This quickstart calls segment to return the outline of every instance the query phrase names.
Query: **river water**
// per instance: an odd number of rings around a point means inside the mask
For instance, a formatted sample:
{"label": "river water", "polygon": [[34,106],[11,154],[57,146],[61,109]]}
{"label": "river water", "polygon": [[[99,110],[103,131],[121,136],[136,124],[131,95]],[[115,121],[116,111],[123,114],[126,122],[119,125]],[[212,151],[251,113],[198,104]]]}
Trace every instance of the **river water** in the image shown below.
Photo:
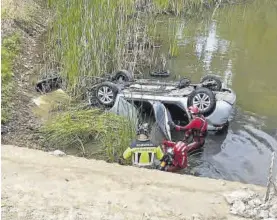
{"label": "river water", "polygon": [[[265,185],[267,180],[272,151],[277,151],[277,47],[277,1],[271,0],[256,0],[247,4],[227,6],[219,9],[213,14],[203,15],[204,18],[185,19],[165,17],[159,18],[158,33],[161,37],[162,45],[157,53],[167,55],[174,38],[176,55],[168,60],[167,67],[175,76],[187,76],[196,82],[205,74],[216,74],[222,76],[224,82],[237,93],[237,102],[227,134],[219,136],[209,135],[206,142],[204,152],[190,157],[190,163],[193,170],[201,176]],[[277,171],[277,160],[274,167]]]}

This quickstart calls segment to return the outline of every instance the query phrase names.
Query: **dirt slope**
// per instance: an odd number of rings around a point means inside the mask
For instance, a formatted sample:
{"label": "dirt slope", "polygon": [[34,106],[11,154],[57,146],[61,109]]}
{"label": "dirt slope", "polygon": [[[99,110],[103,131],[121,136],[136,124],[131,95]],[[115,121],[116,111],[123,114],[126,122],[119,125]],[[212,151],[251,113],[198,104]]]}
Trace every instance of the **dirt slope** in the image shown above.
{"label": "dirt slope", "polygon": [[[261,192],[264,188],[232,182],[202,178],[166,173],[154,170],[148,170],[111,164],[101,161],[90,160],[69,156],[57,157],[41,151],[7,145],[2,145],[2,219],[48,219],[127,219],[138,220],[147,219],[239,219],[228,214],[229,208],[223,196],[224,193],[246,187]],[[191,218],[193,214],[202,214],[206,218]]]}

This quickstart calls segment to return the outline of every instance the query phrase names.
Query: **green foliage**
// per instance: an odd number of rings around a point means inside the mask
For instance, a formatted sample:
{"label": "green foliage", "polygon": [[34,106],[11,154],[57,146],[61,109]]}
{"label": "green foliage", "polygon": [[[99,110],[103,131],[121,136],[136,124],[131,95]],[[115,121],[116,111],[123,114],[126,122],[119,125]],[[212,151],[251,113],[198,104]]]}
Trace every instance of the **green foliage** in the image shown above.
{"label": "green foliage", "polygon": [[56,148],[61,148],[66,151],[67,149],[76,148],[82,151],[83,155],[87,156],[94,150],[88,149],[95,146],[90,143],[95,143],[97,147],[96,152],[101,158],[113,162],[118,160],[122,155],[124,151],[129,145],[134,133],[133,126],[126,119],[111,113],[102,112],[98,109],[82,110],[71,109],[55,116],[42,127],[42,132],[45,136],[47,145]]}
{"label": "green foliage", "polygon": [[[138,1],[130,0],[119,0],[115,1],[105,0],[71,0],[73,1],[59,0],[55,1],[49,0],[48,5],[57,13],[50,33],[50,39],[54,56],[52,60],[54,60],[61,64],[63,77],[67,79],[69,90],[75,94],[79,92],[80,79],[89,76],[97,76],[120,69],[126,69],[130,71],[134,71],[143,72],[143,68],[150,65],[153,59],[151,51],[147,54],[146,50],[140,49],[139,45],[149,44],[156,39],[150,34],[155,34],[156,22],[158,21],[152,19],[153,16],[146,13],[137,13],[136,8]],[[204,4],[202,0],[189,0],[185,1],[175,0],[171,1],[165,0],[153,0],[154,6],[151,12],[157,12],[170,11],[175,15],[179,15],[202,10]],[[173,42],[170,52],[173,56],[177,56],[177,51],[176,42]],[[130,45],[135,45],[131,52],[127,49]],[[215,0],[208,0],[205,4],[215,3]]]}
{"label": "green foliage", "polygon": [[[116,1],[104,0],[93,1],[87,0],[78,0],[68,1],[60,0],[55,2],[49,2],[56,11],[56,17],[51,34],[51,40],[55,53],[55,57],[60,59],[63,69],[63,75],[68,81],[70,90],[76,88],[80,77],[85,76],[98,76],[104,73],[109,72],[113,69],[119,69],[123,62],[124,48],[128,38],[129,27],[133,26],[133,22],[127,18],[127,14],[132,14],[135,3],[131,0],[120,0]],[[58,38],[60,43],[56,44]]]}
{"label": "green foliage", "polygon": [[2,94],[1,103],[1,123],[5,123],[9,120],[10,116],[10,112],[11,102],[10,104],[13,88],[13,83],[12,79],[13,75],[13,66],[14,60],[19,52],[20,50],[20,37],[18,33],[17,33],[5,38],[4,38],[2,42],[1,59],[1,83],[2,85],[1,90]]}

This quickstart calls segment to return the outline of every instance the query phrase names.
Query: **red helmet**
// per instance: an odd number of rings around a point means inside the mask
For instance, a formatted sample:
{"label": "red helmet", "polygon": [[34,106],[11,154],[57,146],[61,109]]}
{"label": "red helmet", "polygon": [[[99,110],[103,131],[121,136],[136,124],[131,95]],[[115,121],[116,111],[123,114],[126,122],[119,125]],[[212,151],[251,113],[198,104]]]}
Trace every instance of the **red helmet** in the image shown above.
{"label": "red helmet", "polygon": [[188,109],[189,111],[192,115],[199,114],[199,108],[195,106],[190,106]]}

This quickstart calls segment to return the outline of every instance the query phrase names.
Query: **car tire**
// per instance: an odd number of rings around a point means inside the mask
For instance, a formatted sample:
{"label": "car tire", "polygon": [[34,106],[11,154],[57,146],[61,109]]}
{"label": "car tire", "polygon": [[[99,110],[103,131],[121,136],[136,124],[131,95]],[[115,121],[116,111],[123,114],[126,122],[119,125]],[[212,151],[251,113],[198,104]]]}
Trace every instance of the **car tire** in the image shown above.
{"label": "car tire", "polygon": [[[202,87],[204,88],[199,88],[195,90],[189,95],[188,100],[188,107],[193,105],[198,107],[200,111],[200,113],[206,116],[210,115],[214,110],[216,106],[216,101],[214,93],[210,90],[210,89]],[[202,101],[202,103],[199,102]]]}
{"label": "car tire", "polygon": [[97,101],[101,104],[107,107],[109,107],[113,106],[114,103],[117,95],[118,93],[118,88],[114,83],[110,82],[104,82],[97,86],[97,87],[95,92]]}
{"label": "car tire", "polygon": [[124,82],[129,82],[134,80],[133,74],[132,74],[126,70],[120,70],[114,74],[113,79],[115,81],[120,81],[120,79]]}
{"label": "car tire", "polygon": [[163,140],[166,139],[157,122],[156,122],[152,125],[150,135],[150,141],[156,146],[161,146]]}
{"label": "car tire", "polygon": [[209,89],[213,91],[220,91],[222,88],[222,83],[219,77],[215,75],[211,75],[209,74],[201,78],[200,83],[208,82],[210,81],[214,81],[216,85],[212,86],[208,86]]}
{"label": "car tire", "polygon": [[177,88],[181,89],[186,87],[190,85],[191,83],[190,79],[187,78],[187,77],[183,77],[185,78],[182,78],[179,82],[177,86]]}

